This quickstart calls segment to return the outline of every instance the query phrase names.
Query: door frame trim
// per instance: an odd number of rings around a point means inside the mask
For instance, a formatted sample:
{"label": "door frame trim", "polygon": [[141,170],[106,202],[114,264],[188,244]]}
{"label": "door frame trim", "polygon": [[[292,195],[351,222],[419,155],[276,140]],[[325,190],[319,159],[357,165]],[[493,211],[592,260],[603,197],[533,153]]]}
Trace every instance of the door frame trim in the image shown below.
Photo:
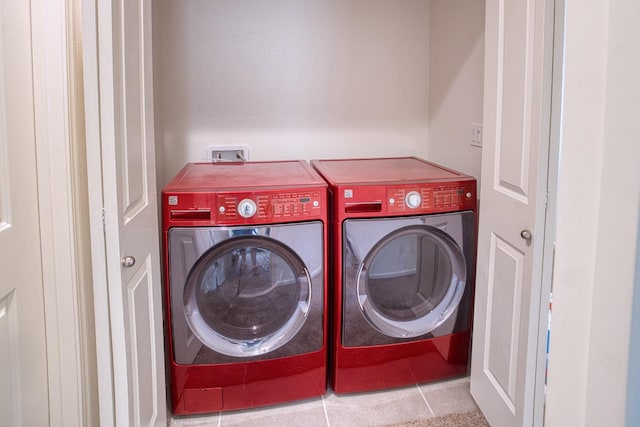
{"label": "door frame trim", "polygon": [[106,223],[105,218],[102,162],[102,149],[100,95],[100,84],[98,38],[98,17],[96,0],[79,0],[82,4],[82,45],[85,111],[85,120],[87,167],[87,181],[92,190],[88,195],[88,204],[91,247],[92,281],[95,327],[96,364],[99,414],[99,425],[116,426],[114,371],[114,365],[111,335],[111,328],[106,247]]}
{"label": "door frame trim", "polygon": [[95,373],[94,366],[95,352],[92,338],[93,316],[91,311],[90,266],[89,259],[85,169],[82,83],[78,40],[80,28],[75,18],[79,10],[79,2],[75,0],[31,0],[31,23],[34,96],[34,107],[42,263],[46,330],[49,395],[50,425],[77,425],[92,424],[97,395],[94,391]]}
{"label": "door frame trim", "polygon": [[550,41],[552,45],[551,62],[551,82],[547,158],[547,172],[545,185],[546,191],[546,208],[543,229],[543,233],[540,300],[538,323],[538,336],[536,354],[536,369],[537,374],[534,382],[533,399],[533,426],[542,426],[544,422],[546,399],[545,391],[547,379],[546,372],[549,324],[551,313],[553,274],[555,255],[557,211],[557,194],[561,138],[561,122],[564,57],[564,26],[565,0],[554,0],[552,9],[553,17],[553,35]]}

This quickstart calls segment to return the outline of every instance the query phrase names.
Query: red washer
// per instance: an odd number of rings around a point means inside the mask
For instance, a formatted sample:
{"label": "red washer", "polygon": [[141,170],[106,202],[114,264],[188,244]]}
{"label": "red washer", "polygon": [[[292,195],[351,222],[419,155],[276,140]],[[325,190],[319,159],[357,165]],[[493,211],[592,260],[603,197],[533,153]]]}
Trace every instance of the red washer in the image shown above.
{"label": "red washer", "polygon": [[469,364],[475,269],[476,237],[476,182],[474,178],[414,157],[395,158],[336,160],[315,160],[310,163],[329,183],[331,203],[331,229],[333,260],[332,306],[334,310],[330,356],[331,385],[336,394],[390,388],[467,375]]}
{"label": "red washer", "polygon": [[302,161],[280,162],[212,163],[190,163],[163,189],[162,196],[167,354],[173,413],[177,415],[203,413],[261,406],[323,395],[326,390],[327,356],[327,274],[327,184],[307,163]]}

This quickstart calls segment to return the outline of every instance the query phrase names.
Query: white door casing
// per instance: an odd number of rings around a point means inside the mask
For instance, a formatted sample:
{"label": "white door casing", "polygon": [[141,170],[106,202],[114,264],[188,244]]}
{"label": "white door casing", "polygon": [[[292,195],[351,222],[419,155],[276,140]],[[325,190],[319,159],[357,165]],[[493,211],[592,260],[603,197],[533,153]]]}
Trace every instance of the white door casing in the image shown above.
{"label": "white door casing", "polygon": [[95,352],[91,284],[91,270],[88,222],[85,150],[84,141],[81,54],[78,48],[80,41],[80,25],[75,18],[80,10],[78,0],[30,0],[31,16],[34,104],[37,156],[37,168],[42,266],[44,292],[49,388],[50,426],[83,425],[96,425],[97,401],[95,371]]}
{"label": "white door casing", "polygon": [[[94,251],[94,288],[96,301],[98,361],[101,413],[101,422],[106,425],[166,425],[166,410],[161,292],[162,288],[159,259],[159,241],[154,153],[151,39],[151,0],[116,0],[112,2],[85,1],[83,5],[85,68],[85,86],[87,118],[89,179],[103,190],[90,194],[92,210],[92,247]],[[128,257],[136,262],[126,267],[123,260]]]}
{"label": "white door casing", "polygon": [[486,7],[484,117],[484,148],[481,181],[478,254],[471,377],[471,393],[492,426],[531,425],[540,422],[540,381],[544,382],[544,370],[539,369],[541,313],[548,313],[548,285],[542,286],[545,230],[545,214],[551,105],[551,73],[552,67],[554,0],[531,0],[523,2],[511,2],[504,0],[487,0]]}
{"label": "white door casing", "polygon": [[0,296],[0,426],[49,425],[48,380],[42,266],[40,251],[40,238],[34,107],[30,7],[29,2],[2,0],[0,6]]}

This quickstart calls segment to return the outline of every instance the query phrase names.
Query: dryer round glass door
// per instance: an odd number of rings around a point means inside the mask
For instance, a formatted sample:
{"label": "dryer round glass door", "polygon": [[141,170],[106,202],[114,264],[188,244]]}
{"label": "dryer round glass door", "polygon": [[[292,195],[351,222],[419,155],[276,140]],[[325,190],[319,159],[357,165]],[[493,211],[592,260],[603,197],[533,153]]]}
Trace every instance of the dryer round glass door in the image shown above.
{"label": "dryer round glass door", "polygon": [[238,357],[249,357],[268,353],[284,345],[300,330],[306,319],[311,305],[311,279],[303,261],[286,245],[268,237],[251,235],[244,235],[228,239],[208,250],[195,263],[188,276],[184,291],[184,310],[187,323],[199,340],[211,349],[223,354]]}
{"label": "dryer round glass door", "polygon": [[450,236],[438,228],[425,225],[412,225],[400,228],[386,235],[373,246],[360,265],[356,277],[356,289],[358,304],[363,315],[372,326],[384,335],[397,338],[408,338],[420,336],[431,332],[447,320],[456,309],[463,296],[466,280],[466,264],[463,252]]}

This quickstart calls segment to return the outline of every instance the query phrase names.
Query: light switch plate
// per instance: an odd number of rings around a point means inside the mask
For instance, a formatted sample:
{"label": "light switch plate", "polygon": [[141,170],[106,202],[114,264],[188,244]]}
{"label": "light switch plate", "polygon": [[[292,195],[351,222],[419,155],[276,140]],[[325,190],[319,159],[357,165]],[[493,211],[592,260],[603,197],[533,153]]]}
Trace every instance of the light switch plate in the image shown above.
{"label": "light switch plate", "polygon": [[478,147],[482,147],[482,125],[478,124],[472,124],[471,127],[471,145],[474,146]]}

